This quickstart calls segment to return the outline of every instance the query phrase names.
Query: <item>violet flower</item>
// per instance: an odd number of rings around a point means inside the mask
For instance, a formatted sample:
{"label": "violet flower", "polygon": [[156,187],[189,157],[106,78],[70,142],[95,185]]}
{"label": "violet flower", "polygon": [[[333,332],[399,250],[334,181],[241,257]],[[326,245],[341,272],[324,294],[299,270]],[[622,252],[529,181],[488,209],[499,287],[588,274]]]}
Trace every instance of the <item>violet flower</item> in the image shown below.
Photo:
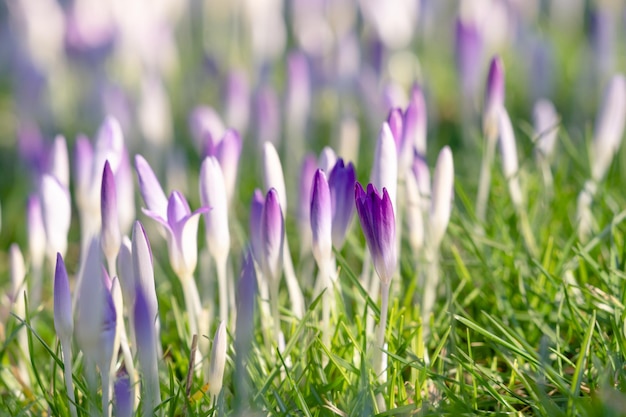
{"label": "violet flower", "polygon": [[243,143],[242,139],[238,132],[232,129],[227,129],[219,141],[210,141],[205,151],[206,156],[214,156],[219,163],[223,174],[226,198],[229,205],[232,200],[235,190],[239,161],[242,149]]}
{"label": "violet flower", "polygon": [[352,195],[356,181],[356,174],[354,166],[351,162],[346,166],[343,159],[339,158],[329,175],[328,182],[330,192],[332,212],[332,242],[335,249],[339,250],[343,247],[344,241],[354,213],[354,205],[352,202]]}
{"label": "violet flower", "polygon": [[383,284],[389,285],[397,267],[396,229],[394,210],[387,189],[383,187],[382,197],[373,184],[368,184],[366,193],[359,182],[355,183],[355,196],[356,208],[364,235],[377,273]]}
{"label": "violet flower", "polygon": [[489,138],[497,136],[498,128],[498,119],[500,110],[504,107],[505,93],[505,83],[504,66],[501,58],[497,55],[492,58],[489,69],[486,86],[485,93],[483,115],[483,130],[485,137]]}
{"label": "violet flower", "polygon": [[48,174],[44,174],[41,181],[41,200],[43,212],[43,219],[46,232],[48,256],[51,261],[57,253],[65,254],[67,247],[67,238],[71,221],[71,204],[69,190],[65,187],[54,177]]}
{"label": "violet flower", "polygon": [[264,204],[265,206],[265,197],[260,189],[256,188],[254,192],[250,207],[249,228],[250,236],[250,240],[253,257],[262,268],[263,250],[263,245],[261,235],[261,226]]}
{"label": "violet flower", "polygon": [[381,281],[381,313],[379,326],[376,335],[376,349],[373,359],[375,375],[380,375],[383,369],[382,352],[385,342],[384,338],[386,326],[390,283],[397,267],[397,259],[396,224],[393,206],[387,190],[383,188],[382,198],[373,184],[368,184],[367,194],[358,181],[355,185],[355,200],[357,211],[375,269]]}
{"label": "violet flower", "polygon": [[122,239],[118,219],[116,185],[114,176],[108,161],[106,161],[102,175],[101,196],[100,200],[101,206],[101,234],[100,236],[102,249],[108,264],[108,270],[111,275],[117,275],[115,263]]}
{"label": "violet flower", "polygon": [[61,254],[57,253],[54,282],[54,326],[61,345],[64,367],[64,376],[67,393],[69,401],[69,407],[72,417],[77,417],[77,412],[75,405],[72,371],[72,350],[73,322],[72,303],[68,276],[63,259]]}
{"label": "violet flower", "polygon": [[310,154],[305,156],[302,162],[300,173],[298,192],[298,207],[297,216],[300,236],[299,241],[301,254],[308,252],[311,248],[311,244],[310,209],[310,204],[311,188],[313,181],[313,177],[317,168],[317,161],[314,155]]}
{"label": "violet flower", "polygon": [[243,71],[231,71],[227,78],[225,96],[225,111],[227,124],[243,134],[247,131],[250,115],[250,98],[251,94],[248,79]]}
{"label": "violet flower", "polygon": [[136,295],[134,307],[134,325],[136,333],[137,354],[142,376],[142,386],[143,416],[148,417],[154,416],[154,411],[161,403],[157,356],[157,338],[155,332],[155,322],[149,304],[142,287],[139,284],[136,288]]}
{"label": "violet flower", "polygon": [[381,189],[386,188],[392,205],[395,210],[396,204],[397,181],[398,173],[398,166],[397,151],[393,135],[389,126],[385,121],[382,126],[379,135],[374,156],[374,162],[371,175],[371,181],[374,186]]}
{"label": "violet flower", "polygon": [[480,81],[480,72],[482,67],[484,43],[480,29],[477,23],[473,21],[460,17],[456,19],[455,32],[455,49],[457,69],[459,75],[462,92],[466,101],[472,102],[477,95]]}
{"label": "violet flower", "polygon": [[257,133],[257,140],[260,145],[269,142],[275,145],[279,143],[281,133],[280,131],[281,121],[279,99],[274,89],[269,86],[264,86],[257,91],[254,104],[256,118],[255,122]]}
{"label": "violet flower", "polygon": [[552,102],[546,99],[540,99],[533,105],[533,119],[534,135],[536,139],[535,149],[537,158],[548,160],[552,158],[554,151],[558,134],[560,119]]}
{"label": "violet flower", "polygon": [[167,212],[168,200],[153,170],[143,156],[137,154],[135,157],[135,168],[138,176],[140,191],[144,203],[149,211],[158,215],[162,218],[167,218]]}
{"label": "violet flower", "polygon": [[406,163],[410,164],[413,148],[421,155],[425,155],[427,148],[426,138],[427,130],[427,110],[423,92],[420,86],[416,84],[412,88],[409,99],[409,103],[404,113],[403,124],[403,147],[397,150],[400,156],[399,166],[403,167],[405,166],[403,162],[405,158],[409,159]]}
{"label": "violet flower", "polygon": [[220,117],[213,108],[206,106],[199,106],[193,110],[189,118],[189,127],[195,144],[198,151],[203,151],[205,148],[207,140],[215,140],[222,137],[225,131],[225,127]]}

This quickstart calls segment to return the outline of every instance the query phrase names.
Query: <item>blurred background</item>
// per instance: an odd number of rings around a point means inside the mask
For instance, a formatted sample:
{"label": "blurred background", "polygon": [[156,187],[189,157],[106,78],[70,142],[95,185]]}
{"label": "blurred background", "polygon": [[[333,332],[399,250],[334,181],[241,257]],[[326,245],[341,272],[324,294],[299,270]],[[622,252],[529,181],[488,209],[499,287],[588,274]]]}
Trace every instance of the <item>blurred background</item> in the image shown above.
{"label": "blurred background", "polygon": [[24,225],[6,219],[22,218],[27,193],[46,166],[46,156],[55,134],[65,135],[70,149],[80,132],[92,138],[107,114],[119,119],[130,153],[142,153],[155,169],[167,189],[193,190],[190,198],[197,202],[195,177],[204,150],[194,134],[194,111],[200,109],[217,136],[230,126],[243,134],[244,146],[236,198],[247,204],[260,169],[259,144],[269,140],[277,146],[285,165],[288,190],[294,190],[301,159],[307,151],[318,152],[328,144],[342,156],[355,161],[361,178],[367,177],[377,132],[391,107],[406,107],[412,86],[419,85],[425,95],[428,118],[428,160],[432,163],[442,144],[453,146],[457,173],[471,190],[477,182],[482,141],[480,120],[487,69],[492,55],[501,54],[506,68],[506,102],[522,148],[532,148],[531,112],[534,101],[544,97],[554,102],[571,143],[585,145],[603,88],[612,74],[624,71],[626,60],[626,4],[620,0],[358,0],[4,0],[0,6],[0,199],[3,209],[2,243],[26,241]]}

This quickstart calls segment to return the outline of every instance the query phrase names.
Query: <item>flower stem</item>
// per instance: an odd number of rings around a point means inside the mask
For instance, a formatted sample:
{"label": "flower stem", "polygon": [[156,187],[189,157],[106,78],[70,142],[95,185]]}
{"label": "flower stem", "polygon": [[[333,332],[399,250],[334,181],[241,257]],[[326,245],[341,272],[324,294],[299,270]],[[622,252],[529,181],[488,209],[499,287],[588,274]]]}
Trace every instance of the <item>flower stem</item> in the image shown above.
{"label": "flower stem", "polygon": [[377,328],[376,337],[376,343],[374,353],[374,363],[373,368],[377,378],[383,372],[382,351],[384,349],[385,341],[386,324],[387,320],[388,311],[389,290],[390,286],[389,283],[381,283],[381,307],[379,327]]}
{"label": "flower stem", "polygon": [[64,374],[67,393],[69,401],[69,405],[70,413],[72,417],[77,417],[77,411],[75,405],[75,399],[73,385],[72,366],[71,339],[67,339],[65,340],[60,340],[63,357],[64,367]]}

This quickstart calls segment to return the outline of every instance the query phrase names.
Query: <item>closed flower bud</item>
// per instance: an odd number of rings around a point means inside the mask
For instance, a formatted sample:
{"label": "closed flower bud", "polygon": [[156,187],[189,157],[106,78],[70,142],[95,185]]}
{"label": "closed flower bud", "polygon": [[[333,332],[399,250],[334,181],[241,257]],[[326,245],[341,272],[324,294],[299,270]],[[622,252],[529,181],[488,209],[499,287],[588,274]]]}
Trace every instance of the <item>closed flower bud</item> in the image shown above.
{"label": "closed flower bud", "polygon": [[375,269],[381,281],[385,284],[389,284],[397,268],[397,249],[394,210],[387,189],[383,188],[382,198],[373,184],[368,184],[366,193],[358,181],[355,185],[355,202],[362,229],[372,258]]}
{"label": "closed flower bud", "polygon": [[447,228],[450,217],[454,183],[454,169],[452,153],[449,147],[447,146],[440,151],[434,173],[430,214],[429,219],[429,244],[437,248],[440,244]]}
{"label": "closed flower bud", "polygon": [[333,246],[340,251],[344,243],[347,231],[350,226],[354,212],[353,195],[354,186],[356,182],[356,174],[355,169],[352,163],[345,165],[343,159],[340,158],[330,173],[328,183],[330,191],[332,211],[332,238]]}
{"label": "closed flower bud", "polygon": [[272,188],[268,192],[266,196],[261,219],[261,232],[262,256],[261,263],[263,267],[264,273],[269,280],[279,280],[282,269],[282,259],[284,239],[284,220],[278,194],[276,190]]}
{"label": "closed flower bud", "polygon": [[71,218],[71,204],[69,190],[62,185],[58,180],[50,175],[44,174],[41,183],[41,198],[43,213],[44,224],[46,231],[47,245],[49,256],[51,257],[58,252],[64,255],[67,249],[67,238],[70,226]]}
{"label": "closed flower bud", "polygon": [[312,233],[312,242],[313,254],[319,266],[329,264],[332,254],[332,209],[330,191],[324,170],[318,169],[314,175],[311,195],[310,200],[310,222]]}
{"label": "closed flower bud", "polygon": [[206,157],[201,166],[199,185],[200,199],[203,206],[210,207],[210,210],[204,214],[206,230],[206,234],[209,250],[213,257],[221,262],[228,255],[230,248],[230,235],[228,225],[228,211],[226,191],[221,167],[217,160],[213,157]]}
{"label": "closed flower bud", "polygon": [[60,339],[64,341],[71,340],[73,332],[73,324],[72,303],[68,276],[63,259],[60,253],[57,253],[54,282],[54,321],[55,329]]}
{"label": "closed flower bud", "polygon": [[500,110],[504,107],[505,93],[505,85],[504,66],[500,57],[496,55],[491,61],[486,85],[483,113],[483,131],[487,137],[496,137],[498,130],[498,121]]}
{"label": "closed flower bud", "polygon": [[266,189],[274,188],[278,198],[283,215],[287,214],[287,201],[286,196],[284,176],[280,159],[276,150],[273,144],[269,142],[265,142],[263,149],[264,184]]}
{"label": "closed flower bud", "polygon": [[374,164],[372,169],[371,180],[372,184],[378,189],[386,189],[392,204],[395,210],[397,185],[398,163],[396,145],[391,131],[388,124],[384,122],[380,131],[374,155]]}
{"label": "closed flower bud", "polygon": [[214,337],[210,361],[209,373],[208,377],[209,391],[213,398],[217,397],[222,389],[226,358],[227,342],[226,324],[223,320],[219,325]]}
{"label": "closed flower bud", "polygon": [[102,175],[101,196],[101,215],[102,219],[101,242],[103,252],[107,259],[116,259],[121,242],[121,234],[118,219],[117,198],[116,185],[114,176],[108,161],[106,161]]}

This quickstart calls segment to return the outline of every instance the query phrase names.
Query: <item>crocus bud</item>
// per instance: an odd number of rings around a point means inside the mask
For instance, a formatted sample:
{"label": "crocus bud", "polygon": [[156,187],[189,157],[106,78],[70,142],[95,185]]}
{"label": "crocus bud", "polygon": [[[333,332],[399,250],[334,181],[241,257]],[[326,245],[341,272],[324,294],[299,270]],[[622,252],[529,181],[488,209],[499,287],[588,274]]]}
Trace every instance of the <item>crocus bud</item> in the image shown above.
{"label": "crocus bud", "polygon": [[269,279],[279,279],[281,272],[284,237],[284,221],[278,194],[273,187],[268,192],[266,196],[261,219],[261,225],[262,263],[265,276]]}
{"label": "crocus bud", "polygon": [[287,59],[287,73],[288,77],[287,84],[286,108],[288,113],[288,122],[297,126],[296,131],[303,127],[309,112],[311,97],[311,90],[308,64],[305,55],[300,52],[290,53]]}
{"label": "crocus bud", "polygon": [[50,156],[50,164],[49,173],[57,179],[65,188],[69,188],[69,178],[70,172],[68,150],[66,141],[64,137],[58,134],[54,140]]}
{"label": "crocus bud", "polygon": [[101,233],[101,246],[106,258],[114,260],[117,256],[121,242],[121,234],[118,220],[117,201],[116,185],[114,176],[108,161],[106,161],[102,175],[101,197],[100,201],[101,205],[102,228]]}
{"label": "crocus bud", "polygon": [[199,106],[193,110],[189,118],[189,122],[190,130],[196,146],[199,151],[205,148],[205,143],[207,139],[207,135],[209,135],[214,139],[221,138],[225,130],[225,126],[220,118],[213,108],[206,106]]}
{"label": "crocus bud", "polygon": [[238,167],[243,144],[242,139],[238,132],[232,129],[228,129],[224,134],[217,148],[215,156],[219,162],[223,175],[227,202],[231,202],[235,192]]}
{"label": "crocus bud", "polygon": [[424,157],[416,153],[415,153],[412,166],[412,170],[415,178],[420,195],[426,202],[430,198],[431,192],[431,188],[430,171],[427,163]]}
{"label": "crocus bud", "polygon": [[423,198],[420,192],[414,172],[410,169],[405,178],[406,184],[406,199],[407,203],[406,208],[409,241],[413,252],[417,254],[422,248],[424,244],[425,227],[424,226],[424,216],[422,208],[422,200]]}
{"label": "crocus bud", "polygon": [[167,146],[172,140],[172,112],[168,94],[160,78],[152,74],[142,78],[139,97],[139,101],[137,107],[137,117],[140,129],[143,136],[153,146]]}
{"label": "crocus bud", "polygon": [[277,194],[283,214],[287,214],[287,203],[284,177],[281,162],[276,149],[273,144],[269,142],[265,142],[263,150],[264,182],[265,188],[268,190],[273,187]]}
{"label": "crocus bud", "polygon": [[210,253],[216,259],[221,262],[227,257],[230,249],[230,236],[228,226],[228,215],[227,198],[222,171],[218,162],[214,157],[207,157],[203,162],[201,167],[199,183],[200,191],[199,189],[201,205],[212,208],[205,215],[206,237]]}
{"label": "crocus bud", "polygon": [[503,107],[500,112],[499,119],[500,147],[502,158],[503,173],[508,183],[512,202],[516,207],[520,207],[522,203],[522,193],[518,176],[518,162],[516,144],[513,128],[507,111]]}
{"label": "crocus bud", "polygon": [[323,148],[320,154],[319,160],[318,167],[326,172],[330,172],[334,166],[336,162],[337,158],[335,151],[331,148],[327,146]]}
{"label": "crocus bud", "polygon": [[312,233],[312,242],[313,254],[317,263],[320,268],[324,265],[328,265],[332,256],[332,209],[330,191],[326,176],[323,170],[318,169],[314,176],[310,201],[310,222]]}
{"label": "crocus bud", "polygon": [[546,99],[541,99],[536,102],[533,108],[533,117],[534,133],[536,140],[535,148],[538,157],[544,158],[550,160],[553,155],[559,128],[559,117],[552,102]]}
{"label": "crocus bud", "polygon": [[332,211],[332,238],[333,246],[340,251],[344,243],[347,231],[350,226],[354,210],[354,205],[352,199],[352,195],[356,181],[356,175],[355,168],[351,162],[346,167],[343,160],[340,157],[330,173],[328,183],[330,191]]}
{"label": "crocus bud", "polygon": [[159,215],[163,218],[167,218],[167,210],[168,200],[157,178],[149,164],[140,154],[135,156],[135,166],[139,181],[140,192],[144,202],[148,210]]}
{"label": "crocus bud", "polygon": [[117,261],[117,270],[122,292],[123,298],[126,304],[132,306],[134,303],[135,293],[134,295],[135,285],[135,281],[133,269],[132,244],[131,240],[127,236],[123,236],[119,251]]}
{"label": "crocus bud", "polygon": [[84,135],[78,135],[74,147],[74,157],[75,165],[74,169],[75,173],[76,194],[77,204],[82,210],[87,206],[89,193],[93,160],[93,149],[88,137]]}
{"label": "crocus bud", "polygon": [[597,115],[596,120],[593,139],[590,150],[591,168],[591,175],[593,180],[597,182],[603,178],[610,165],[614,155],[619,148],[623,136],[626,114],[626,79],[623,75],[617,74],[611,79],[605,90],[602,105]]}
{"label": "crocus bud", "polygon": [[505,94],[505,83],[504,66],[501,58],[497,55],[492,58],[490,65],[486,86],[484,102],[483,117],[483,131],[486,137],[496,137],[498,130],[498,119],[500,111],[504,106]]}
{"label": "crocus bud", "polygon": [[[135,290],[139,285],[143,291],[144,302],[147,306],[149,315],[154,319],[158,313],[158,307],[155,286],[154,274],[152,258],[152,254],[149,241],[142,225],[139,221],[136,221],[133,228],[132,239],[132,254],[134,282]],[[134,289],[133,292],[134,295],[133,300],[137,298]]]}
{"label": "crocus bud", "polygon": [[71,340],[73,332],[73,324],[72,303],[68,276],[63,259],[60,253],[57,253],[54,282],[54,323],[56,332],[61,340]]}
{"label": "crocus bud", "polygon": [[278,144],[280,137],[280,111],[279,100],[274,89],[268,86],[264,86],[257,92],[254,104],[255,108],[256,121],[255,122],[258,134],[258,143],[262,144],[269,142],[273,144]]}
{"label": "crocus bud", "polygon": [[476,97],[480,80],[480,73],[482,65],[484,44],[477,22],[459,17],[456,22],[455,37],[455,49],[457,68],[459,75],[462,90],[466,100],[472,100]]}
{"label": "crocus bud", "polygon": [[315,156],[310,154],[304,157],[300,171],[298,203],[298,211],[297,215],[299,227],[300,239],[299,238],[301,253],[307,252],[311,247],[311,238],[312,240],[310,222],[310,203],[311,189],[313,181],[313,177],[317,168],[317,162]]}
{"label": "crocus bud", "polygon": [[44,225],[42,210],[39,197],[36,195],[31,195],[28,200],[27,207],[27,218],[28,240],[31,263],[35,268],[41,268],[46,254],[46,233]]}
{"label": "crocus bud", "polygon": [[155,408],[160,404],[160,389],[158,375],[157,350],[157,341],[155,331],[155,318],[152,314],[148,300],[144,294],[142,287],[139,284],[136,288],[136,295],[134,309],[134,325],[136,337],[137,353],[139,363],[142,374],[142,393],[144,416],[152,416]]}
{"label": "crocus bud", "polygon": [[440,245],[448,225],[450,217],[454,182],[454,169],[452,153],[449,147],[447,146],[440,151],[435,168],[433,183],[431,205],[429,220],[429,240],[428,244],[436,248]]}
{"label": "crocus bud", "polygon": [[403,136],[403,117],[402,110],[398,107],[390,109],[387,119],[387,124],[388,124],[393,137],[396,144],[396,148],[398,151],[398,153],[402,146]]}
{"label": "crocus bud", "polygon": [[396,226],[394,211],[392,203],[386,188],[383,188],[382,198],[373,183],[368,185],[366,193],[358,181],[355,185],[355,203],[360,222],[373,262],[376,271],[381,281],[385,284],[389,284],[397,268],[397,247],[395,226]]}
{"label": "crocus bud", "polygon": [[219,325],[214,337],[210,361],[209,373],[208,377],[209,391],[212,397],[216,398],[219,394],[222,388],[223,382],[223,377],[225,368],[227,344],[227,339],[226,324],[223,320]]}
{"label": "crocus bud", "polygon": [[47,245],[50,258],[58,252],[64,254],[67,249],[67,236],[69,231],[71,219],[71,204],[69,190],[63,186],[57,179],[50,175],[44,173],[41,183],[41,199],[43,211],[44,226],[46,231]]}
{"label": "crocus bud", "polygon": [[395,208],[397,184],[398,164],[396,147],[393,135],[386,121],[382,126],[379,135],[374,156],[374,163],[371,176],[371,183],[378,189],[386,188],[393,205]]}
{"label": "crocus bud", "polygon": [[75,327],[76,337],[79,346],[87,357],[94,363],[100,363],[100,356],[102,351],[101,338],[103,320],[105,316],[105,294],[104,282],[102,274],[102,263],[100,255],[100,246],[97,239],[92,239],[89,245],[80,282],[80,286],[77,290],[78,296]]}
{"label": "crocus bud", "polygon": [[415,85],[410,94],[409,103],[404,115],[403,121],[404,131],[403,148],[398,150],[400,157],[400,161],[404,161],[404,157],[409,160],[404,162],[410,164],[412,154],[411,150],[414,147],[420,155],[425,155],[427,150],[426,136],[427,132],[427,110],[423,92],[419,85]]}
{"label": "crocus bud", "polygon": [[11,246],[9,251],[10,267],[10,274],[12,286],[12,299],[15,304],[21,304],[22,307],[18,308],[19,312],[15,312],[22,318],[24,318],[24,304],[25,282],[26,272],[23,255],[18,245],[14,243]]}
{"label": "crocus bud", "polygon": [[248,126],[250,115],[250,89],[247,78],[242,71],[231,71],[226,82],[225,105],[225,111],[227,124],[235,128],[240,132],[245,133]]}
{"label": "crocus bud", "polygon": [[117,417],[132,417],[134,414],[134,399],[133,401],[134,393],[130,379],[124,368],[122,368],[122,371],[118,373],[114,386],[114,392],[115,410],[114,415]]}
{"label": "crocus bud", "polygon": [[237,318],[236,335],[235,337],[237,346],[236,348],[237,354],[245,357],[246,353],[250,348],[250,344],[252,340],[254,332],[254,318],[257,290],[257,282],[256,271],[252,257],[248,253],[245,258],[237,287]]}
{"label": "crocus bud", "polygon": [[255,189],[251,203],[249,224],[250,232],[250,242],[253,255],[259,265],[263,265],[262,259],[263,257],[263,243],[261,233],[261,227],[263,215],[263,210],[265,203],[265,198],[261,190]]}

